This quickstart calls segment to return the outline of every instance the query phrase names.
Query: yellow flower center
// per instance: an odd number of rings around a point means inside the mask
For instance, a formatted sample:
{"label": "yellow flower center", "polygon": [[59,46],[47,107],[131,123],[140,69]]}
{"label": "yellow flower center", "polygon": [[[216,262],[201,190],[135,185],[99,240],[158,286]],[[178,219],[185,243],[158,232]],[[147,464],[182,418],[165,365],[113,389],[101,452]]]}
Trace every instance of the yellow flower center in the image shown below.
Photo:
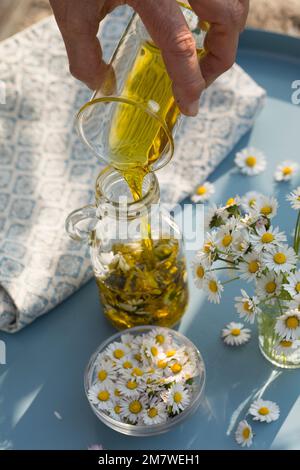
{"label": "yellow flower center", "polygon": [[242,331],[238,328],[235,328],[231,330],[231,335],[235,336],[239,336],[241,332]]}
{"label": "yellow flower center", "polygon": [[117,389],[114,390],[114,394],[116,397],[120,397],[121,395],[120,391]]}
{"label": "yellow flower center", "polygon": [[168,357],[172,357],[176,354],[176,350],[169,350],[166,352],[166,356]]}
{"label": "yellow flower center", "polygon": [[126,384],[126,387],[131,390],[135,390],[137,387],[137,382],[129,380]]}
{"label": "yellow flower center", "polygon": [[262,243],[266,243],[267,244],[273,242],[275,237],[274,236],[272,233],[267,232],[263,234],[261,238]]}
{"label": "yellow flower center", "polygon": [[136,353],[134,356],[135,360],[139,361],[137,362],[142,362],[142,357],[140,353]]}
{"label": "yellow flower center", "polygon": [[149,409],[148,412],[148,416],[151,418],[153,418],[157,416],[158,414],[158,412],[156,408],[154,407],[153,407]]}
{"label": "yellow flower center", "polygon": [[258,411],[259,414],[263,416],[268,415],[270,412],[268,408],[266,407],[261,407]]}
{"label": "yellow flower center", "polygon": [[177,374],[177,373],[181,372],[182,368],[181,364],[177,363],[174,363],[171,367],[172,372],[175,374]]}
{"label": "yellow flower center", "polygon": [[259,269],[259,263],[256,261],[251,261],[248,266],[248,271],[253,274],[257,272]]}
{"label": "yellow flower center", "polygon": [[208,254],[209,253],[210,253],[212,245],[212,242],[206,242],[203,247],[204,252]]}
{"label": "yellow flower center", "polygon": [[120,349],[116,349],[113,354],[116,359],[121,359],[124,355],[124,351]]}
{"label": "yellow flower center", "polygon": [[144,372],[139,368],[134,368],[132,372],[132,375],[137,376],[143,376]]}
{"label": "yellow flower center", "polygon": [[250,429],[249,427],[245,427],[242,432],[242,435],[244,439],[248,439],[250,435]]}
{"label": "yellow flower center", "polygon": [[130,361],[126,361],[123,363],[123,367],[124,369],[128,369],[132,368],[133,365],[132,364]]}
{"label": "yellow flower center", "polygon": [[257,199],[254,198],[250,199],[248,203],[249,205],[249,207],[254,208],[254,207],[256,204],[256,200]]}
{"label": "yellow flower center", "polygon": [[251,313],[253,312],[253,308],[249,302],[250,301],[246,301],[245,303],[244,301],[243,307],[246,312]]}
{"label": "yellow flower center", "polygon": [[274,281],[270,281],[265,285],[265,289],[267,293],[271,294],[275,292],[276,288],[277,287],[275,282]]}
{"label": "yellow flower center", "polygon": [[141,403],[137,400],[135,400],[131,402],[129,406],[129,409],[131,413],[136,414],[140,413],[142,411],[142,407]]}
{"label": "yellow flower center", "polygon": [[156,341],[159,342],[157,343],[161,345],[164,344],[165,340],[165,337],[163,335],[159,334],[157,335],[156,336]]}
{"label": "yellow flower center", "polygon": [[286,348],[290,348],[292,346],[293,342],[291,341],[285,340],[281,340],[280,342],[280,346]]}
{"label": "yellow flower center", "polygon": [[110,395],[108,391],[103,390],[98,393],[98,399],[101,401],[108,401],[110,397]]}
{"label": "yellow flower center", "polygon": [[182,398],[182,393],[180,392],[175,392],[173,396],[174,401],[175,403],[179,403],[181,402],[183,397]]}
{"label": "yellow flower center", "polygon": [[283,175],[286,176],[287,176],[292,174],[293,170],[290,166],[287,166],[283,168],[282,171]]}
{"label": "yellow flower center", "polygon": [[163,369],[165,369],[167,365],[167,362],[165,360],[161,359],[162,360],[159,360],[157,364],[158,368]]}
{"label": "yellow flower center", "polygon": [[120,414],[121,410],[121,407],[118,405],[117,404],[114,408],[114,412],[117,414]]}
{"label": "yellow flower center", "polygon": [[155,357],[155,355],[156,357],[158,353],[158,349],[154,346],[152,346],[150,350],[152,355]]}
{"label": "yellow flower center", "polygon": [[281,265],[285,263],[287,259],[285,254],[280,252],[279,252],[274,255],[273,259],[276,264],[280,264]]}
{"label": "yellow flower center", "polygon": [[207,193],[207,188],[203,185],[204,186],[199,186],[196,191],[197,195],[200,195],[201,196]]}
{"label": "yellow flower center", "polygon": [[98,378],[100,381],[104,381],[107,377],[107,372],[104,370],[100,370],[98,373]]}
{"label": "yellow flower center", "polygon": [[294,316],[291,316],[286,319],[285,323],[287,327],[287,328],[292,329],[297,329],[299,326],[300,325],[298,317]]}
{"label": "yellow flower center", "polygon": [[298,292],[296,293],[300,293],[300,282],[298,282],[295,287],[295,290]]}
{"label": "yellow flower center", "polygon": [[217,281],[211,280],[210,279],[208,286],[211,292],[216,293],[218,292],[218,286],[216,282]]}
{"label": "yellow flower center", "polygon": [[196,274],[198,278],[202,279],[204,276],[205,272],[203,267],[202,266],[198,266],[196,270]]}
{"label": "yellow flower center", "polygon": [[257,161],[256,157],[252,156],[248,156],[245,161],[247,166],[251,168],[252,168],[256,165]]}
{"label": "yellow flower center", "polygon": [[228,247],[231,243],[233,239],[231,235],[229,234],[228,234],[224,236],[222,240],[222,244],[224,247]]}
{"label": "yellow flower center", "polygon": [[235,204],[236,203],[235,198],[229,198],[226,203],[226,206],[230,206]]}
{"label": "yellow flower center", "polygon": [[266,216],[271,214],[273,211],[271,206],[263,206],[260,210],[260,212],[261,214]]}

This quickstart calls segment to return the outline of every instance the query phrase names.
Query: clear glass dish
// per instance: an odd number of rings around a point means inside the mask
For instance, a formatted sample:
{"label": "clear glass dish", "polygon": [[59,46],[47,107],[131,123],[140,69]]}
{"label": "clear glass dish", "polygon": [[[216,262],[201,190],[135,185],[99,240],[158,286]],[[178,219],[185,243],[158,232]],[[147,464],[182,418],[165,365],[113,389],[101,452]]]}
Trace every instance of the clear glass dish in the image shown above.
{"label": "clear glass dish", "polygon": [[180,423],[193,413],[198,407],[202,399],[205,383],[206,373],[204,361],[200,353],[193,343],[182,334],[168,328],[158,328],[163,330],[175,340],[179,347],[184,346],[188,348],[193,352],[196,359],[196,369],[198,373],[193,380],[192,394],[190,403],[187,408],[177,415],[160,424],[146,425],[124,423],[116,420],[101,410],[88,399],[88,391],[95,382],[96,378],[96,364],[98,355],[106,349],[109,344],[120,340],[122,335],[129,334],[135,336],[150,332],[155,326],[138,326],[117,333],[110,337],[101,344],[93,354],[90,359],[85,372],[84,381],[85,393],[92,409],[96,416],[105,424],[114,430],[123,434],[134,436],[150,436],[160,434],[168,431],[172,428]]}

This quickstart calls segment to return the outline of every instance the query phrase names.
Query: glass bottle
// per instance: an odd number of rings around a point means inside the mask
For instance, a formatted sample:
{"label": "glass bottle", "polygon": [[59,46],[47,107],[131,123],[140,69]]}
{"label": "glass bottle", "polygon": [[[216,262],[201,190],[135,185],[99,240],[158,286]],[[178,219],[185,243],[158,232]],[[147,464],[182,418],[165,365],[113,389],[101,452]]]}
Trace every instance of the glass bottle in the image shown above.
{"label": "glass bottle", "polygon": [[188,300],[186,262],[184,257],[182,235],[174,220],[159,204],[159,185],[154,173],[148,173],[143,182],[143,196],[139,201],[134,201],[127,184],[121,174],[109,166],[99,174],[96,187],[96,204],[84,207],[70,214],[66,222],[66,228],[71,238],[89,243],[91,257],[94,273],[105,315],[117,329],[121,329],[147,324],[171,327],[178,323],[185,311]]}

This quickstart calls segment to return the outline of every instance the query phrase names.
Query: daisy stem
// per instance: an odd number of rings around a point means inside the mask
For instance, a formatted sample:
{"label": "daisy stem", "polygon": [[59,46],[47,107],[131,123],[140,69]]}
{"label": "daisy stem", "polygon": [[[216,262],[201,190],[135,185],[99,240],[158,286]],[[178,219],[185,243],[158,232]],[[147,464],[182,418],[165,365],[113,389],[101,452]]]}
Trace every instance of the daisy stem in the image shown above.
{"label": "daisy stem", "polygon": [[218,260],[228,263],[236,265],[234,264],[236,264],[235,261],[228,260],[221,258],[223,257],[218,256]]}
{"label": "daisy stem", "polygon": [[278,305],[281,315],[283,315],[284,314],[281,303],[278,297],[276,297],[276,298]]}
{"label": "daisy stem", "polygon": [[222,282],[222,285],[225,285],[233,281],[240,279],[240,278],[238,275],[237,277],[230,279],[226,281]]}
{"label": "daisy stem", "polygon": [[299,209],[297,219],[295,231],[294,244],[294,249],[297,255],[299,254],[300,242],[300,211]]}
{"label": "daisy stem", "polygon": [[239,268],[238,267],[228,266],[223,266],[225,267],[220,267],[211,269],[208,271],[212,272],[210,271],[225,270],[239,270]]}

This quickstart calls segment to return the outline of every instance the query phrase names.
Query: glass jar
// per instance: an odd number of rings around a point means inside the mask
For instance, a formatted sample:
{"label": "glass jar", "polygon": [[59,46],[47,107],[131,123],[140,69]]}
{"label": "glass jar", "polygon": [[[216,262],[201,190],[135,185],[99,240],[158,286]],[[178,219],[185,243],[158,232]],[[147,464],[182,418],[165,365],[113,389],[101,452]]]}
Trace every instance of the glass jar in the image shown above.
{"label": "glass jar", "polygon": [[66,222],[66,230],[73,239],[88,242],[96,281],[106,317],[119,329],[148,324],[172,327],[180,320],[186,309],[188,297],[186,263],[183,252],[183,245],[181,232],[171,216],[160,208],[159,201],[159,185],[154,173],[147,174],[143,182],[143,197],[138,202],[133,200],[127,184],[119,172],[109,167],[99,174],[96,187],[96,206],[89,205],[71,213]]}
{"label": "glass jar", "polygon": [[285,340],[278,335],[275,331],[275,326],[277,318],[284,313],[287,309],[284,302],[281,302],[281,311],[279,309],[278,303],[274,303],[273,305],[267,304],[263,304],[260,306],[261,312],[258,316],[258,324],[259,346],[260,350],[266,359],[270,361],[273,364],[279,367],[289,369],[300,368],[300,349],[299,342],[294,344],[290,341]]}
{"label": "glass jar", "polygon": [[[165,165],[173,155],[174,147],[173,137],[179,121],[180,111],[176,104],[172,90],[172,83],[167,73],[160,50],[152,41],[138,15],[134,14],[121,39],[115,51],[99,88],[92,97],[80,110],[77,116],[76,123],[78,132],[82,140],[100,160],[120,170],[128,170],[132,168],[148,168],[155,170]],[[195,39],[199,60],[204,54],[204,41],[208,23],[200,21],[190,7],[179,2],[183,13]]]}

